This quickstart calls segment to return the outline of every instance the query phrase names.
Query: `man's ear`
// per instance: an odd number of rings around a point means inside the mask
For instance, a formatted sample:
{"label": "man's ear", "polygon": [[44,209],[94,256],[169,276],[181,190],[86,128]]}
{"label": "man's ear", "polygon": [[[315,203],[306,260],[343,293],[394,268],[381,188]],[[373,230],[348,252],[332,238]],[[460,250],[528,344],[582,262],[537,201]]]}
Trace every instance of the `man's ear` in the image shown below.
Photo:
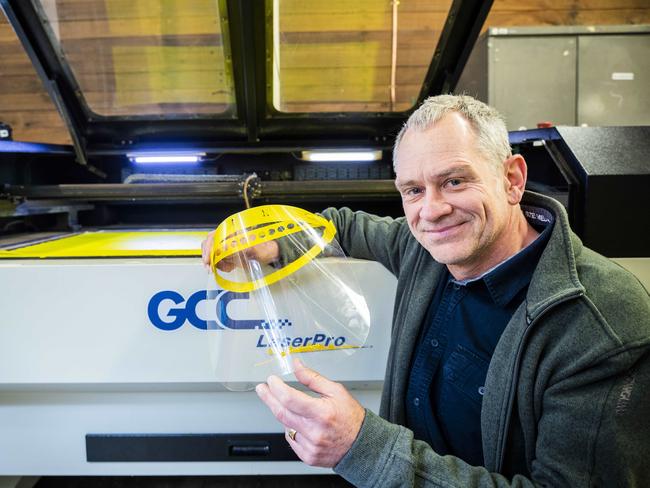
{"label": "man's ear", "polygon": [[508,201],[511,205],[516,205],[521,201],[527,179],[527,165],[524,158],[521,155],[517,154],[509,157],[504,163],[506,186],[506,190]]}

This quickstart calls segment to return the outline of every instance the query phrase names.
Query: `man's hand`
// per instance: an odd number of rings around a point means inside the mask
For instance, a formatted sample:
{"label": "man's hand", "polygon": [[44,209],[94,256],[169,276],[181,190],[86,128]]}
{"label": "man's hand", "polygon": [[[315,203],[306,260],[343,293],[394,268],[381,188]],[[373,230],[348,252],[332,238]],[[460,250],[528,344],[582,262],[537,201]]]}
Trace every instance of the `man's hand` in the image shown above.
{"label": "man's hand", "polygon": [[358,434],[365,416],[365,410],[349,393],[342,385],[331,381],[305,366],[297,358],[294,363],[296,377],[301,383],[321,396],[314,397],[290,387],[277,376],[270,376],[266,383],[259,384],[255,389],[258,395],[270,409],[274,415],[288,430],[285,436],[296,454],[308,465],[327,467],[334,467],[351,447]]}
{"label": "man's hand", "polygon": [[[223,259],[218,263],[217,268],[222,271],[229,272],[242,263],[242,253],[246,259],[256,260],[263,264],[269,264],[279,259],[279,247],[276,241],[268,241],[249,248],[242,252]],[[211,266],[211,253],[214,241],[214,237],[215,231],[211,231],[201,245],[202,253],[202,262],[208,270]]]}
{"label": "man's hand", "polygon": [[202,261],[204,266],[208,269],[210,269],[211,263],[211,252],[213,245],[214,241],[214,237],[215,231],[209,232],[206,238],[202,241],[201,245],[202,255]]}

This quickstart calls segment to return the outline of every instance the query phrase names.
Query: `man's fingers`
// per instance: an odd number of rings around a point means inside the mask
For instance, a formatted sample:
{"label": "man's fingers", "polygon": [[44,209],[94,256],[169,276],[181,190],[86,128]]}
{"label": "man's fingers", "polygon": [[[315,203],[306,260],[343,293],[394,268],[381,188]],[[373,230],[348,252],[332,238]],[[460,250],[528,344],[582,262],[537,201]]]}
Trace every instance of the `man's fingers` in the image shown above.
{"label": "man's fingers", "polygon": [[297,430],[303,426],[303,419],[288,408],[275,397],[267,384],[262,383],[256,386],[256,392],[258,396],[267,406],[275,417],[279,421],[285,426],[294,428]]}
{"label": "man's fingers", "polygon": [[234,262],[229,258],[227,258],[222,260],[217,264],[217,268],[221,271],[225,272],[229,272],[233,270],[236,266]]}
{"label": "man's fingers", "polygon": [[307,387],[311,390],[322,395],[329,397],[339,393],[340,387],[338,383],[334,382],[317,372],[305,366],[300,359],[294,357],[294,374],[300,383]]}
{"label": "man's fingers", "polygon": [[276,418],[290,430],[286,433],[291,446],[301,459],[308,464],[326,467],[334,467],[350,448],[357,436],[366,411],[341,385],[334,383],[298,362],[296,366],[296,374],[304,384],[311,385],[327,393],[331,389],[336,393],[330,397],[323,396],[314,397],[290,387],[277,376],[270,376],[265,384],[258,385],[256,389],[259,396],[270,409]]}
{"label": "man's fingers", "polygon": [[214,237],[214,231],[208,233],[207,237],[201,242],[202,257],[203,264],[209,267],[211,264],[211,251],[213,243]]}
{"label": "man's fingers", "polygon": [[309,418],[314,416],[320,412],[319,398],[315,398],[288,385],[277,376],[270,376],[267,381],[267,384],[274,397],[283,405],[292,412],[301,417],[305,417]]}
{"label": "man's fingers", "polygon": [[[263,264],[268,264],[275,261],[279,258],[279,247],[277,243],[273,241],[269,241],[244,250],[241,252],[227,257],[220,260],[217,265],[218,269],[224,272],[229,272],[238,267],[242,267],[246,259],[258,261]],[[211,256],[215,231],[211,231],[201,243],[202,261],[205,267],[210,268],[213,264],[211,261]]]}

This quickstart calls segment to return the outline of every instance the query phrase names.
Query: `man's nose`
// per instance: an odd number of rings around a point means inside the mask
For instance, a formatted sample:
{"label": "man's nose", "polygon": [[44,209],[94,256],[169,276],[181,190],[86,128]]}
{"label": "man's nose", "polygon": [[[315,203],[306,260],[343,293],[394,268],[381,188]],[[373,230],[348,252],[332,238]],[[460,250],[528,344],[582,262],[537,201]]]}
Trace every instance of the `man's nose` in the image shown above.
{"label": "man's nose", "polygon": [[439,192],[431,191],[427,191],[420,211],[420,218],[430,221],[435,221],[451,213],[453,209],[449,202]]}

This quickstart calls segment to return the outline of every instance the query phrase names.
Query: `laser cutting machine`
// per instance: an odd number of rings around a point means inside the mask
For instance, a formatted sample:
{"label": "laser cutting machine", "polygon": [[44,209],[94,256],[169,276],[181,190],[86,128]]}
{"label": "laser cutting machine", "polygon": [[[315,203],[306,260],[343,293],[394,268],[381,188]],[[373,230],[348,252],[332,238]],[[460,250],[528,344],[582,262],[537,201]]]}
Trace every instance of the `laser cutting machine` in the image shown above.
{"label": "laser cutting machine", "polygon": [[[232,392],[221,385],[228,380],[210,364],[206,322],[217,309],[234,321],[259,322],[245,293],[224,299],[206,294],[207,274],[200,261],[200,242],[223,218],[250,205],[286,203],[316,211],[329,205],[348,206],[384,215],[400,216],[401,204],[392,182],[391,147],[395,135],[412,110],[427,96],[453,90],[491,2],[454,1],[434,52],[434,42],[414,92],[398,94],[379,102],[357,86],[344,87],[343,72],[336,74],[336,94],[313,100],[292,69],[332,53],[312,39],[310,55],[301,40],[307,33],[284,33],[282,2],[272,1],[179,2],[179,11],[144,12],[122,2],[80,2],[0,0],[3,8],[69,130],[72,146],[0,140],[0,475],[142,475],[330,473],[299,463],[285,441],[282,428],[252,391]],[[566,207],[575,230],[589,247],[619,260],[650,287],[650,234],[645,230],[650,199],[650,133],[647,127],[591,128],[562,127],[512,132],[511,143],[529,161],[529,188],[558,198]],[[395,279],[377,263],[352,261],[369,305],[372,325],[366,348],[332,362],[320,373],[345,384],[364,405],[377,411],[389,344]],[[332,76],[315,67],[312,77],[322,81]],[[372,58],[364,50],[358,60]]]}

